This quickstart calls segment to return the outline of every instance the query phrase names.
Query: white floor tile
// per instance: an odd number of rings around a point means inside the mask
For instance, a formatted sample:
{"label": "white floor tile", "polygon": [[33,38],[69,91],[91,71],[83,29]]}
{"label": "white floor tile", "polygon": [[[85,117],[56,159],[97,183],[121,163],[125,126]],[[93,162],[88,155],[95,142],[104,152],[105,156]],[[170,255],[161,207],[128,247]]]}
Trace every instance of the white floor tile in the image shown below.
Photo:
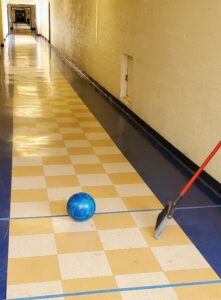
{"label": "white floor tile", "polygon": [[35,166],[42,165],[42,159],[40,157],[30,156],[24,156],[26,157],[20,156],[22,157],[13,157],[13,166]]}
{"label": "white floor tile", "polygon": [[95,225],[92,219],[88,220],[84,222],[78,222],[74,221],[71,217],[67,216],[69,217],[64,217],[52,218],[52,222],[54,231],[55,233],[68,232],[74,232],[91,231],[95,231],[96,229]]}
{"label": "white floor tile", "polygon": [[39,122],[41,123],[36,123],[36,128],[45,129],[45,128],[49,129],[58,128],[58,124],[55,122],[46,122],[48,123],[44,122]]}
{"label": "white floor tile", "polygon": [[19,203],[11,203],[11,217],[29,217],[42,216],[46,216],[51,215],[51,214],[48,202],[21,202]]}
{"label": "white floor tile", "polygon": [[67,187],[65,188],[49,188],[47,189],[48,193],[49,200],[55,201],[64,200],[68,200],[73,194],[78,193],[82,191],[80,187],[67,188]]}
{"label": "white floor tile", "polygon": [[74,254],[62,254],[58,256],[60,265],[61,274],[63,280],[68,279],[87,278],[94,277],[107,276],[111,276],[112,272],[107,259],[104,252],[99,251],[97,252],[78,253]]}
{"label": "white floor tile", "polygon": [[46,188],[45,176],[35,176],[33,177],[13,177],[12,180],[12,190],[17,190],[22,189],[22,190],[26,189],[30,190],[31,189],[39,189]]}
{"label": "white floor tile", "polygon": [[67,156],[68,154],[67,149],[65,148],[42,148],[40,151],[41,156]]}
{"label": "white floor tile", "polygon": [[142,248],[147,247],[147,244],[142,235],[140,231],[136,228],[125,228],[127,229],[106,230],[99,230],[98,233],[102,242],[102,243],[104,250],[125,249],[138,248]]}
{"label": "white floor tile", "polygon": [[164,271],[179,270],[192,269],[209,268],[209,265],[205,259],[196,248],[194,245],[180,245],[178,246],[170,246],[152,247],[151,249],[161,266]]}
{"label": "white floor tile", "polygon": [[9,242],[9,258],[30,257],[38,256],[55,255],[57,254],[56,244],[55,241],[54,234],[41,234],[37,235],[15,236],[10,237]]}
{"label": "white floor tile", "polygon": [[[63,290],[61,281],[52,281],[50,282],[32,283],[28,284],[10,285],[8,285],[7,290],[7,297],[8,299],[12,298],[33,297],[45,295],[62,294],[63,294]],[[58,298],[61,299],[63,298]]]}

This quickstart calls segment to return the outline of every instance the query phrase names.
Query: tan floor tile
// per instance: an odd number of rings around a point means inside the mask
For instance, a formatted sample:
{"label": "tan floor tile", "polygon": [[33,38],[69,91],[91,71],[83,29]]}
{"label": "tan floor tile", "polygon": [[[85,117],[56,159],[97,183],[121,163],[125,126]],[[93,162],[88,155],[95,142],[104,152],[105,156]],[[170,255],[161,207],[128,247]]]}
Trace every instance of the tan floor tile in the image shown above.
{"label": "tan floor tile", "polygon": [[60,201],[50,201],[49,204],[50,210],[52,215],[63,215],[67,214],[67,210],[66,208],[67,202],[66,200],[62,200]]}
{"label": "tan floor tile", "polygon": [[62,128],[73,128],[78,127],[78,123],[76,122],[71,122],[73,123],[68,122],[64,122],[62,123],[58,123],[59,127]]}
{"label": "tan floor tile", "polygon": [[133,172],[131,173],[117,173],[109,174],[110,179],[112,180],[113,184],[131,184],[142,183],[143,181],[142,179],[137,173]]}
{"label": "tan floor tile", "polygon": [[[117,173],[133,173],[137,172],[135,170],[129,162],[123,162],[119,163],[104,163],[103,166],[106,171],[108,174]],[[98,147],[95,148],[98,149]]]}
{"label": "tan floor tile", "polygon": [[45,156],[47,157],[42,157],[42,161],[44,165],[54,165],[63,164],[61,165],[67,164],[71,164],[70,158],[67,156]]}
{"label": "tan floor tile", "polygon": [[[73,117],[73,114],[70,112],[62,113],[64,112],[55,112],[54,114],[56,118],[63,117],[71,117],[69,118]],[[75,125],[75,122],[74,123]]]}
{"label": "tan floor tile", "polygon": [[83,174],[79,175],[78,173],[77,177],[80,183],[81,187],[85,186],[89,187],[88,186],[96,187],[94,186],[102,186],[107,185],[111,186],[112,185],[110,180],[107,174],[95,174],[97,175],[91,174]]}
{"label": "tan floor tile", "polygon": [[44,165],[43,167],[45,176],[53,176],[70,175],[75,175],[75,171],[73,165],[69,164],[65,165]]}
{"label": "tan floor tile", "polygon": [[102,294],[86,295],[82,296],[72,297],[67,297],[64,299],[71,300],[122,300],[122,298],[120,294],[121,293],[104,293]]}
{"label": "tan floor tile", "polygon": [[174,288],[175,291],[180,300],[210,300],[208,299],[215,300],[220,300],[221,298],[221,284],[214,284],[212,285],[205,285],[186,287],[188,286]]}
{"label": "tan floor tile", "polygon": [[101,127],[84,127],[83,129],[85,133],[96,133],[105,132],[105,130]]}
{"label": "tan floor tile", "polygon": [[78,115],[80,113],[84,113],[88,111],[88,109],[86,108],[77,108],[73,105],[69,106],[71,109],[74,115]]}
{"label": "tan floor tile", "polygon": [[93,148],[87,147],[79,147],[77,148],[68,148],[68,151],[69,155],[75,155],[94,154],[94,152]]}
{"label": "tan floor tile", "polygon": [[20,258],[9,259],[8,264],[8,284],[21,284],[38,282],[49,281],[55,281],[61,279],[60,274],[58,261],[57,256],[45,256],[43,257]]}
{"label": "tan floor tile", "polygon": [[76,176],[72,175],[63,175],[61,176],[47,176],[45,177],[46,181],[46,184],[48,188],[65,187],[79,186],[79,182]]}
{"label": "tan floor tile", "polygon": [[86,136],[89,141],[92,140],[102,140],[106,139],[109,140],[110,138],[108,134],[104,132],[100,132],[102,133],[85,133]]}
{"label": "tan floor tile", "polygon": [[157,261],[149,248],[143,248],[139,249],[132,249],[118,250],[106,251],[106,255],[108,259],[110,265],[112,269],[113,275],[128,274],[144,273],[153,272],[160,272],[161,268],[158,262]]}
{"label": "tan floor tile", "polygon": [[154,231],[154,228],[152,227],[140,228],[141,231],[145,239],[150,246],[158,246],[177,245],[182,245],[191,244],[191,241],[179,226],[167,226],[166,230],[165,231],[162,235],[160,239],[157,240],[153,235]]}
{"label": "tan floor tile", "polygon": [[110,155],[98,155],[99,158],[102,163],[110,163],[125,162],[127,161],[125,157],[123,155],[119,154],[114,154]]}
{"label": "tan floor tile", "polygon": [[114,142],[112,140],[108,139],[103,139],[105,140],[90,140],[91,145],[95,147],[102,147],[115,146]]}
{"label": "tan floor tile", "polygon": [[47,189],[33,189],[31,190],[12,190],[11,195],[11,201],[14,202],[24,202],[41,201],[48,201]]}
{"label": "tan floor tile", "polygon": [[64,140],[81,140],[86,139],[86,136],[84,134],[80,133],[71,133],[69,134],[64,134],[62,135]]}
{"label": "tan floor tile", "polygon": [[99,251],[103,250],[102,247],[98,234],[94,231],[89,231],[91,232],[77,232],[59,233],[55,235],[57,250],[59,254],[67,253],[80,252]]}
{"label": "tan floor tile", "polygon": [[153,195],[153,193],[148,186],[144,183],[138,183],[136,184],[127,184],[115,185],[116,189],[121,197],[145,196],[149,196]]}
{"label": "tan floor tile", "polygon": [[213,269],[209,268],[204,268],[206,269],[196,269],[186,270],[172,271],[165,272],[165,274],[171,283],[175,283],[203,281],[218,280],[220,279]]}
{"label": "tan floor tile", "polygon": [[116,213],[118,214],[96,215],[93,218],[93,220],[98,230],[107,229],[114,229],[131,228],[136,226],[133,219],[130,215],[131,214],[122,214]]}
{"label": "tan floor tile", "polygon": [[87,117],[86,115],[86,117],[82,117],[76,116],[76,117],[78,120],[78,122],[92,122],[96,120],[95,117],[91,116]]}
{"label": "tan floor tile", "polygon": [[155,288],[154,289],[142,290],[123,292],[121,293],[122,297],[123,300],[166,300],[179,300],[176,294],[172,288],[163,288],[159,289]]}
{"label": "tan floor tile", "polygon": [[85,291],[102,290],[117,288],[117,285],[115,281],[114,277],[110,276],[106,277],[105,275],[104,277],[88,278],[81,279],[67,280],[62,281],[62,282],[64,293],[71,293],[74,291],[83,292]]}
{"label": "tan floor tile", "polygon": [[82,186],[82,191],[91,195],[96,198],[106,198],[119,197],[119,196],[116,190],[113,186],[104,186],[88,187],[84,186],[83,188]]}
{"label": "tan floor tile", "polygon": [[88,164],[90,165],[84,164],[86,165],[75,165],[75,170],[76,174],[80,175],[81,174],[100,174],[105,173],[105,171],[102,165],[100,164]]}
{"label": "tan floor tile", "polygon": [[123,197],[122,199],[128,210],[137,210],[154,209],[161,208],[163,207],[159,200],[154,196],[142,196],[138,197]]}
{"label": "tan floor tile", "polygon": [[27,167],[23,166],[25,167],[13,167],[12,171],[12,175],[13,177],[17,177],[34,176],[42,176],[44,175],[43,168],[42,166],[31,166]]}
{"label": "tan floor tile", "polygon": [[52,233],[53,232],[52,223],[51,219],[47,218],[49,219],[40,219],[42,220],[36,219],[14,220],[11,220],[10,223],[10,236],[25,235],[44,234]]}

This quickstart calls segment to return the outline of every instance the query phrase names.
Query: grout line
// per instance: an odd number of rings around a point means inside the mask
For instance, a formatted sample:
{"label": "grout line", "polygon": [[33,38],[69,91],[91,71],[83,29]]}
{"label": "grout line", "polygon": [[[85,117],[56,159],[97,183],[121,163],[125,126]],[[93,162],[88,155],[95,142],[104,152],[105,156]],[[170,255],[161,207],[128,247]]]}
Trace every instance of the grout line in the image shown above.
{"label": "grout line", "polygon": [[191,286],[210,285],[221,284],[221,280],[213,280],[209,281],[206,281],[188,282],[169,284],[162,285],[142,286],[135,287],[119,288],[103,290],[99,290],[80,292],[76,292],[63,294],[59,294],[40,296],[26,297],[18,298],[4,299],[7,300],[32,300],[49,299],[65,297],[73,297],[89,295],[103,294],[114,293],[124,292],[133,291],[149,290],[154,289],[163,289],[167,288],[186,287]]}
{"label": "grout line", "polygon": [[[63,215],[54,215],[36,216],[18,217],[4,218],[0,218],[0,221],[20,220],[31,219],[37,219],[54,218],[67,217],[70,215],[66,214],[61,214]],[[134,210],[119,211],[101,212],[97,212],[93,215],[102,215],[115,214],[130,213],[149,212],[160,211],[164,208],[155,208],[157,209],[152,209]],[[184,207],[176,208],[176,210],[182,210],[199,209],[218,208],[220,208],[221,206],[221,205],[209,205],[207,206],[202,206]]]}

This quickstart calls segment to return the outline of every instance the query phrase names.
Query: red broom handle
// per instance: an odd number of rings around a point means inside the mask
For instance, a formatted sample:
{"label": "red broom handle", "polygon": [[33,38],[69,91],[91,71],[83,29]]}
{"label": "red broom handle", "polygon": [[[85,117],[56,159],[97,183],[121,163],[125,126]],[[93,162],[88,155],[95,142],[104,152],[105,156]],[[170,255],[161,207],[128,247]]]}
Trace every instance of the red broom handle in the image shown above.
{"label": "red broom handle", "polygon": [[219,143],[217,145],[209,155],[206,159],[201,166],[189,181],[180,193],[180,195],[182,198],[189,189],[195,181],[206,166],[209,162],[219,149],[221,146],[221,141],[219,141]]}

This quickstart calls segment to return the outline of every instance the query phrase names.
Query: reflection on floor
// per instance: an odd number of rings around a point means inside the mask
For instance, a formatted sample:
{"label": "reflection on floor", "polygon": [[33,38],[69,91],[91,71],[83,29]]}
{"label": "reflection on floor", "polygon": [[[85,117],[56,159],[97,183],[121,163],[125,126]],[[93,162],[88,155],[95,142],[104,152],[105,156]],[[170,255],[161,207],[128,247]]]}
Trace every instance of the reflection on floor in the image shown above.
{"label": "reflection on floor", "polygon": [[[125,300],[148,299],[221,299],[221,284],[213,285],[197,285],[201,282],[220,279],[175,221],[171,222],[162,238],[157,242],[153,237],[153,227],[161,204],[114,143],[96,119],[55,66],[50,64],[47,48],[39,46],[32,36],[15,36],[14,55],[8,70],[14,75],[13,153],[11,208],[11,218],[19,218],[10,221],[7,298],[42,297],[57,295],[58,299],[64,299],[65,295],[72,294],[66,299],[121,299]],[[97,214],[90,220],[84,223],[76,223],[66,216],[66,202],[69,196],[80,191],[90,193],[95,199],[97,206]],[[193,282],[193,286],[185,286],[187,282]],[[178,283],[178,288],[172,285]],[[102,295],[98,290],[104,290]]]}
{"label": "reflection on floor", "polygon": [[30,35],[32,34],[31,27],[31,26],[25,23],[15,23],[14,22],[13,27],[12,33],[15,35]]}

